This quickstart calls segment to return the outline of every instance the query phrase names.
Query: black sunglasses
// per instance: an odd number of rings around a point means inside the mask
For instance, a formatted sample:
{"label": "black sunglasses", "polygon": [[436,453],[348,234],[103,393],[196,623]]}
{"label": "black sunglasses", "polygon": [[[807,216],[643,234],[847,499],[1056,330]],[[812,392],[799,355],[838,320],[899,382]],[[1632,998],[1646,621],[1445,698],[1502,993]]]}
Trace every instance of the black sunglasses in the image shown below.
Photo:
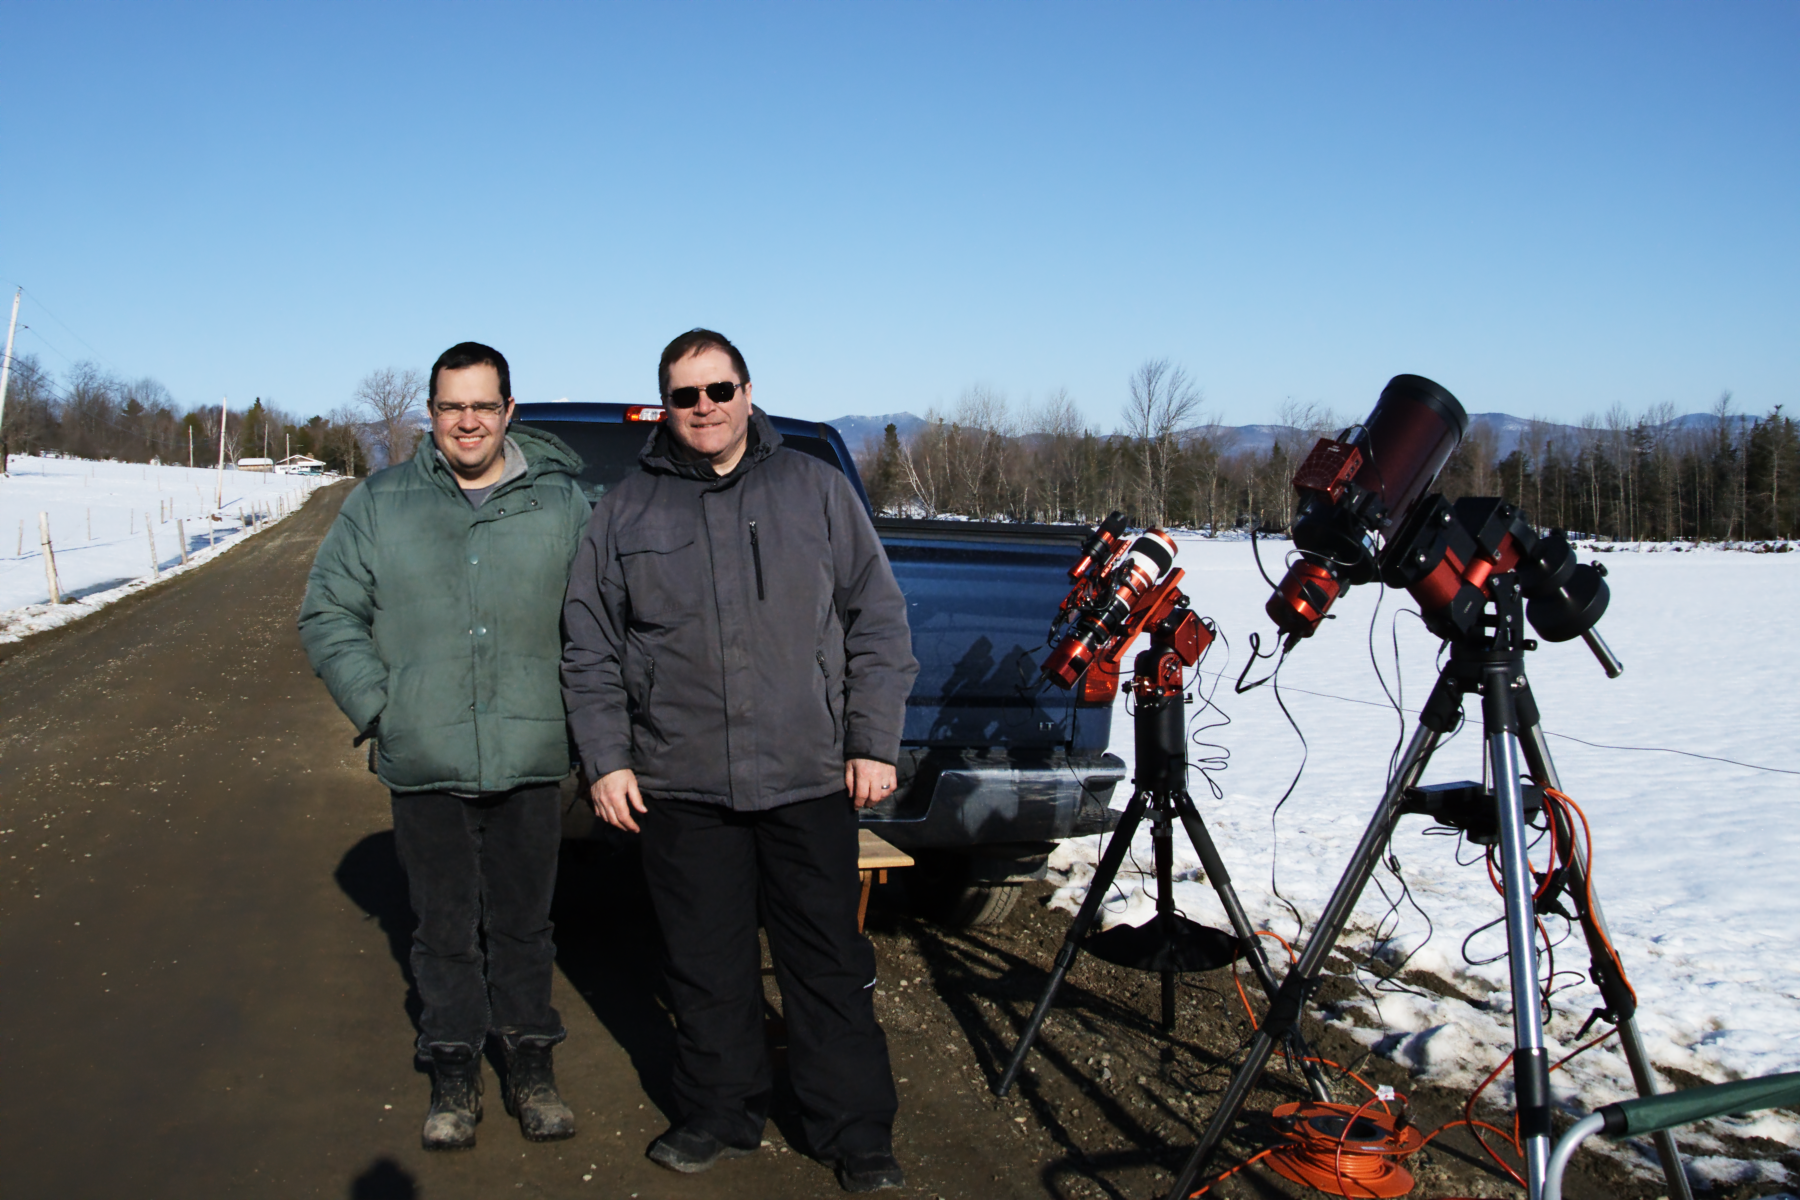
{"label": "black sunglasses", "polygon": [[702,391],[714,404],[724,404],[732,400],[743,384],[732,382],[716,382],[707,385],[703,388],[691,386],[672,389],[668,394],[668,402],[674,407],[686,409],[697,405]]}

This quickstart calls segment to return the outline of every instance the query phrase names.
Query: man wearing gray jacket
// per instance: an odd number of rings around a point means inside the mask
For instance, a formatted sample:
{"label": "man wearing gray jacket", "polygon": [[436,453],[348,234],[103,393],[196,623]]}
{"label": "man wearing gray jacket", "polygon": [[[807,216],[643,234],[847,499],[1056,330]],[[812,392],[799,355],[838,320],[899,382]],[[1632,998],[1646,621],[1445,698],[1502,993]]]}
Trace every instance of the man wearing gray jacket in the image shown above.
{"label": "man wearing gray jacket", "polygon": [[896,1100],[885,1040],[873,1012],[874,953],[857,928],[857,809],[892,794],[906,697],[916,674],[904,603],[866,510],[841,471],[789,449],[758,409],[742,354],[722,335],[698,328],[675,339],[663,352],[658,379],[666,414],[640,455],[641,470],[601,498],[579,548],[564,604],[563,696],[596,813],[615,826],[641,834],[645,870],[666,944],[667,975],[678,1025],[677,1124],[653,1143],[648,1155],[664,1166],[689,1173],[759,1147],[773,1089],[763,1033],[758,917],[767,929],[788,1025],[790,1073],[812,1153],[834,1165],[846,1190],[867,1191],[904,1184],[890,1141]]}

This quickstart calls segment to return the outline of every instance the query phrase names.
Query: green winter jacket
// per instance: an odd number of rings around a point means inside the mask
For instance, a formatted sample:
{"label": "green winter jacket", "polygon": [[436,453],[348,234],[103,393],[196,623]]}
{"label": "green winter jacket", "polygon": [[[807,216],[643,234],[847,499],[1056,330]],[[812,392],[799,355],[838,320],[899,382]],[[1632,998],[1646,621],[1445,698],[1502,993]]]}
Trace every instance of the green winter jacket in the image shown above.
{"label": "green winter jacket", "polygon": [[299,615],[300,636],[315,671],[359,732],[378,736],[377,775],[394,791],[496,792],[565,778],[571,760],[559,679],[561,605],[569,573],[590,509],[576,483],[582,460],[554,435],[515,424],[508,435],[524,459],[524,469],[496,487],[478,510],[470,506],[447,465],[428,442],[409,462],[378,472],[353,490],[316,555]]}

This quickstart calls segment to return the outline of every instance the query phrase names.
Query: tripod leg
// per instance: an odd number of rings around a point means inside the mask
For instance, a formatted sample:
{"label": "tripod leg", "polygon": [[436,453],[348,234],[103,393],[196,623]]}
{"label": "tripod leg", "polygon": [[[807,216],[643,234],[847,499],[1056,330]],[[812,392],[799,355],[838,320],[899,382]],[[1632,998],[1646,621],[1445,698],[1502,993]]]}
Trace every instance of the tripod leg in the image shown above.
{"label": "tripod leg", "polygon": [[[1661,1092],[1634,1016],[1636,999],[1615,971],[1611,936],[1588,870],[1585,852],[1578,846],[1573,856],[1573,874],[1567,884],[1586,938],[1603,998],[1616,1018],[1622,1047],[1640,1097],[1648,1097]],[[1527,687],[1519,702],[1523,752],[1534,780],[1563,792],[1535,707]],[[1668,1184],[1670,1200],[1692,1200],[1692,1195],[1672,1132],[1663,1129],[1652,1136]]]}
{"label": "tripod leg", "polygon": [[[1234,932],[1243,946],[1246,956],[1266,995],[1272,1000],[1278,988],[1267,954],[1236,893],[1229,873],[1190,795],[1184,792],[1175,794],[1174,804],[1188,838],[1198,854],[1207,877],[1226,911]],[[1331,1093],[1318,1064],[1309,1061],[1310,1052],[1297,1025],[1289,1032],[1288,1047],[1294,1061],[1300,1065],[1315,1100],[1330,1101]]]}
{"label": "tripod leg", "polygon": [[1097,916],[1151,797],[1149,790],[1140,788],[1133,796],[1111,836],[1082,904],[1055,961],[1049,980],[1021,1036],[1012,1058],[995,1088],[997,1096],[1005,1096],[1016,1079],[1025,1058],[1085,937]]}
{"label": "tripod leg", "polygon": [[1528,1198],[1536,1200],[1543,1195],[1551,1146],[1548,1070],[1536,959],[1536,915],[1533,902],[1534,882],[1528,863],[1518,740],[1519,724],[1512,697],[1516,665],[1501,662],[1483,670],[1483,704],[1484,730],[1495,788],[1515,1036],[1514,1075],[1516,1109],[1525,1161]]}
{"label": "tripod leg", "polygon": [[[1185,1200],[1230,1128],[1266,1066],[1277,1042],[1297,1025],[1303,1005],[1315,989],[1324,964],[1389,841],[1407,789],[1416,783],[1443,734],[1422,723],[1414,734],[1386,792],[1296,964],[1291,968],[1273,997],[1270,1009],[1194,1150],[1184,1164],[1169,1194],[1172,1200]],[[1455,686],[1442,674],[1432,700],[1448,705]]]}
{"label": "tripod leg", "polygon": [[[1174,918],[1172,867],[1171,805],[1166,794],[1158,791],[1154,796],[1152,836],[1157,887],[1157,921],[1165,936],[1172,930]],[[1162,1026],[1172,1033],[1176,1022],[1175,972],[1166,966],[1160,973]]]}

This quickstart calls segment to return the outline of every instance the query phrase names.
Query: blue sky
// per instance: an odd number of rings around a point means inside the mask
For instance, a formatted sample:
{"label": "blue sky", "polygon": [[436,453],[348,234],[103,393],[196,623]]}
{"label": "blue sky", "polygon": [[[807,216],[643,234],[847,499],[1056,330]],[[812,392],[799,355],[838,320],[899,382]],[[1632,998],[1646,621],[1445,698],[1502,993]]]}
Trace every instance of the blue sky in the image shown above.
{"label": "blue sky", "polygon": [[341,405],[370,368],[426,365],[450,342],[476,337],[508,353],[520,399],[653,400],[655,357],[671,335],[699,323],[726,331],[747,353],[763,408],[804,418],[944,407],[977,382],[1024,403],[1066,386],[1097,426],[1112,427],[1132,368],[1164,355],[1187,367],[1227,424],[1271,420],[1287,398],[1360,416],[1392,373],[1427,373],[1479,410],[1572,419],[1616,404],[1703,410],[1726,388],[1751,412],[1800,401],[1800,9],[1791,4],[911,4],[105,6],[11,4],[0,10],[8,103],[0,203],[0,281],[27,287],[20,348],[58,369],[87,356],[124,375],[156,375],[185,403],[262,395],[304,415]]}

